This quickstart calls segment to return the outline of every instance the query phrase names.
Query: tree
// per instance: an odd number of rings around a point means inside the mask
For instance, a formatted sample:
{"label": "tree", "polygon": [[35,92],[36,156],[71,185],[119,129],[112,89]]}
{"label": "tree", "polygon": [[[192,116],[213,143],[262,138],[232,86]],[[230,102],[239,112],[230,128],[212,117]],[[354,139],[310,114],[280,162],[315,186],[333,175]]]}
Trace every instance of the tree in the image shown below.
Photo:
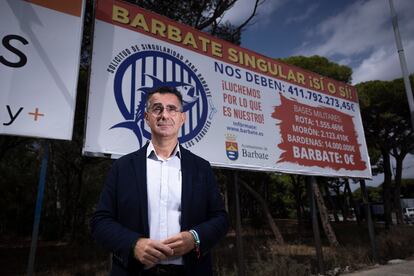
{"label": "tree", "polygon": [[386,224],[388,225],[392,224],[391,215],[391,186],[392,176],[390,160],[391,143],[393,130],[392,129],[394,125],[398,124],[397,118],[389,110],[388,91],[387,83],[383,81],[372,81],[356,85],[359,93],[360,105],[366,139],[367,139],[367,143],[372,145],[380,151],[382,156],[382,166],[384,174],[383,193],[384,209],[384,213]]}
{"label": "tree", "polygon": [[[401,184],[403,165],[403,161],[409,152],[414,152],[414,131],[411,127],[410,120],[410,113],[402,114],[401,113],[402,119],[399,124],[395,128],[394,138],[396,142],[392,145],[392,149],[390,153],[396,160],[395,182],[394,189],[394,203],[396,207],[397,218],[397,222],[400,224],[404,223],[404,221],[400,197],[401,195]],[[404,103],[405,96],[404,92],[405,88],[402,79],[398,79],[391,82],[391,88],[396,95],[404,98],[400,100]],[[401,110],[400,108],[398,111],[406,112],[409,110],[404,108]],[[410,76],[411,83],[413,83],[414,76]]]}
{"label": "tree", "polygon": [[391,216],[392,182],[391,154],[396,157],[397,164],[396,179],[399,183],[396,183],[394,198],[398,208],[397,215],[399,222],[402,222],[402,218],[400,202],[400,187],[403,161],[405,157],[412,148],[414,143],[413,134],[410,124],[408,105],[402,83],[402,79],[390,82],[384,81],[373,81],[361,83],[357,85],[360,101],[360,106],[367,143],[381,152],[382,159],[381,164],[384,174],[383,192],[384,198],[384,213],[387,225],[392,223]]}
{"label": "tree", "polygon": [[310,57],[300,56],[294,56],[286,58],[280,60],[285,62],[302,68],[319,74],[323,76],[347,83],[351,83],[352,79],[352,70],[350,67],[342,65],[329,61],[327,58],[315,55]]}
{"label": "tree", "polygon": [[292,183],[291,192],[294,196],[295,202],[296,215],[298,223],[298,233],[301,234],[303,227],[304,223],[305,211],[304,203],[306,200],[306,194],[305,190],[306,190],[305,184],[303,178],[303,176],[299,175],[289,175],[291,183]]}
{"label": "tree", "polygon": [[[382,199],[382,187],[381,185],[378,187],[373,187],[369,186],[365,189],[367,189],[368,198],[369,202],[380,202]],[[356,188],[358,189],[354,190],[353,194],[356,200],[360,202],[362,201],[362,197],[361,188]]]}
{"label": "tree", "polygon": [[199,30],[205,31],[213,35],[239,45],[241,37],[241,33],[247,25],[253,18],[256,15],[258,6],[265,1],[263,0],[258,0],[252,1],[252,11],[246,20],[238,26],[236,26],[228,22],[222,22],[224,14],[230,9],[231,9],[238,0],[204,0],[200,1],[196,0],[178,1],[130,0],[126,1],[136,4],[144,8],[170,18],[171,19],[193,27]]}

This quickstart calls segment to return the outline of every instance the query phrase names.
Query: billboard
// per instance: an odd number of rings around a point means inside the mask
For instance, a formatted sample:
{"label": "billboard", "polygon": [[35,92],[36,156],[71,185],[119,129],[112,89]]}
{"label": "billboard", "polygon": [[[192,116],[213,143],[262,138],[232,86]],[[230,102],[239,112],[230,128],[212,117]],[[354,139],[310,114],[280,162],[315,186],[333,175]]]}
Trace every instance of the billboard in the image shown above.
{"label": "billboard", "polygon": [[0,104],[0,134],[6,134],[70,140],[72,136],[73,122],[76,99],[76,93],[82,32],[84,4],[82,0],[67,1],[63,0],[55,1],[41,0],[22,1],[0,1]]}
{"label": "billboard", "polygon": [[180,133],[179,140],[184,147],[210,161],[213,166],[243,169],[272,171],[310,175],[340,176],[370,178],[371,173],[356,91],[354,87],[272,59],[213,37],[207,34],[121,1],[109,0],[99,0],[97,4],[85,144],[82,152],[92,155],[108,154],[115,158],[138,149],[150,139],[150,131],[143,118],[146,93],[159,85],[173,86],[183,94],[184,102],[183,110],[186,114],[187,120]]}

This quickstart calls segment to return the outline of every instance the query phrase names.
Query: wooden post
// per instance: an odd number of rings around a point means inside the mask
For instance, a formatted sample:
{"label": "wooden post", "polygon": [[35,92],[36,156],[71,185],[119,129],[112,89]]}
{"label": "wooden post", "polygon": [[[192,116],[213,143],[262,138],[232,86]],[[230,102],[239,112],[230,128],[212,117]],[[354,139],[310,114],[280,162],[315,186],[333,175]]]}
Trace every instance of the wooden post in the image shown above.
{"label": "wooden post", "polygon": [[234,173],[235,200],[236,210],[236,240],[237,258],[238,276],[244,276],[245,274],[244,264],[243,251],[242,233],[241,218],[240,206],[239,193],[238,177],[238,173],[236,170]]}
{"label": "wooden post", "polygon": [[315,202],[313,185],[316,185],[316,181],[314,176],[306,176],[305,179],[308,191],[310,206],[311,215],[312,221],[312,225],[314,237],[316,253],[316,257],[318,265],[318,271],[320,274],[324,274],[323,255],[321,241],[320,237],[319,224],[317,216],[316,204]]}
{"label": "wooden post", "polygon": [[324,231],[329,242],[330,246],[337,247],[339,246],[339,242],[337,240],[336,235],[329,221],[328,213],[326,208],[322,194],[320,192],[318,185],[317,185],[315,177],[313,177],[314,184],[312,185],[314,200],[315,198],[317,208],[319,211],[319,215],[322,225]]}
{"label": "wooden post", "polygon": [[363,202],[364,207],[367,218],[368,229],[371,243],[373,261],[378,262],[378,257],[376,241],[375,235],[374,226],[372,218],[370,205],[366,188],[365,182],[366,181],[362,179],[360,182],[361,191]]}

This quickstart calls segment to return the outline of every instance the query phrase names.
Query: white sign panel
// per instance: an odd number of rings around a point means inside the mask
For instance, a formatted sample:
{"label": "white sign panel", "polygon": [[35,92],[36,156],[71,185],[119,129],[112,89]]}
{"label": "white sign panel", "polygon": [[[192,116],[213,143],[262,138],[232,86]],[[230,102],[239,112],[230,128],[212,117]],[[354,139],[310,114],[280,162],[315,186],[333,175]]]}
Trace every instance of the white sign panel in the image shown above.
{"label": "white sign panel", "polygon": [[211,162],[215,166],[244,169],[274,171],[312,175],[341,176],[371,178],[370,166],[362,126],[357,95],[354,87],[274,60],[215,38],[201,32],[124,2],[100,0],[97,6],[86,137],[84,154],[110,154],[115,157],[134,151],[143,146],[150,137],[150,131],[143,118],[145,99],[148,92],[161,85],[176,87],[183,95],[187,121],[181,131],[179,139],[182,145]]}
{"label": "white sign panel", "polygon": [[72,134],[82,33],[83,11],[84,4],[82,0],[67,1],[63,0],[56,1],[44,0],[18,1],[0,1],[0,123],[0,134],[6,134],[71,140]]}

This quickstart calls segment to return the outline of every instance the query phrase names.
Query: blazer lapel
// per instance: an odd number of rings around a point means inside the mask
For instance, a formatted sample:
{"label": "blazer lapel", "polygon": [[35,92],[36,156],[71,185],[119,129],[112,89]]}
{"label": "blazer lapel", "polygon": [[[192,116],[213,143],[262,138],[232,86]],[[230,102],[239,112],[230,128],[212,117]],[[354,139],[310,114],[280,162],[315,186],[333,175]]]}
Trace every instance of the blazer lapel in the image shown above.
{"label": "blazer lapel", "polygon": [[187,150],[180,146],[181,158],[181,163],[182,183],[181,206],[181,230],[183,231],[188,230],[189,224],[189,212],[191,207],[192,193],[192,163],[191,156]]}
{"label": "blazer lapel", "polygon": [[149,237],[149,231],[148,210],[147,187],[146,155],[148,144],[146,145],[136,152],[136,154],[132,160],[135,174],[134,179],[137,186],[138,196],[138,202],[140,206],[140,215],[143,219],[144,225],[144,235]]}

